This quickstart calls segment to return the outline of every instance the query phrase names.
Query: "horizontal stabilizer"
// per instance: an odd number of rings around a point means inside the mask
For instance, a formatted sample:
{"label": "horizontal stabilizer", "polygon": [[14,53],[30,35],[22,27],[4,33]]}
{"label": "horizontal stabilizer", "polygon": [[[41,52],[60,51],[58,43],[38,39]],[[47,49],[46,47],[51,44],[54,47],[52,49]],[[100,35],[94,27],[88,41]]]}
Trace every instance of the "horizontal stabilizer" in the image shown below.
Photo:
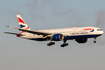
{"label": "horizontal stabilizer", "polygon": [[4,32],[4,33],[16,35],[22,36],[22,34],[14,33],[8,32]]}

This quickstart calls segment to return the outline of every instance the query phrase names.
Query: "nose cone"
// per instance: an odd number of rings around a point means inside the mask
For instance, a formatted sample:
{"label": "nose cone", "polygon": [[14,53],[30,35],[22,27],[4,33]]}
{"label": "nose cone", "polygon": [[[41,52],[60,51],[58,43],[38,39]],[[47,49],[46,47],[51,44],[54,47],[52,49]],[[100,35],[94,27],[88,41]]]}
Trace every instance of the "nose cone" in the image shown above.
{"label": "nose cone", "polygon": [[100,32],[103,34],[104,32],[105,31]]}

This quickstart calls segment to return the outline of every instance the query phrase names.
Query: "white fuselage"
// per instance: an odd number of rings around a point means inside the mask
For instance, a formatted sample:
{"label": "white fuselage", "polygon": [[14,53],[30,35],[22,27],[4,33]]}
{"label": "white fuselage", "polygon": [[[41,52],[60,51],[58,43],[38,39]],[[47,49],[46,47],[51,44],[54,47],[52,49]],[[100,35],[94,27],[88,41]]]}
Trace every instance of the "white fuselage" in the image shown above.
{"label": "white fuselage", "polygon": [[[65,39],[70,40],[71,39],[80,38],[84,38],[84,37],[88,38],[92,38],[97,37],[103,34],[104,33],[100,28],[94,27],[74,27],[72,28],[67,28],[55,29],[41,30],[35,30],[38,31],[45,32],[55,34],[63,34],[65,37]],[[22,37],[21,35],[20,37],[33,40],[39,40],[39,41],[43,39],[44,41],[44,39],[43,35],[32,34],[30,33],[24,32]]]}

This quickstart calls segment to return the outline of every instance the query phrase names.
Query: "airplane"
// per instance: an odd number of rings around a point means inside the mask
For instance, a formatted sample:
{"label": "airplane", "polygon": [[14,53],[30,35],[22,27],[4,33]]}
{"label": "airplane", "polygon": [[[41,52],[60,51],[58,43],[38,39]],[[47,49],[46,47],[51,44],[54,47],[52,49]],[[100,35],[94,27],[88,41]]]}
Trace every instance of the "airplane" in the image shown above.
{"label": "airplane", "polygon": [[104,32],[101,28],[95,27],[89,27],[91,26],[87,27],[78,27],[66,28],[54,29],[40,30],[31,30],[24,20],[22,18],[20,15],[16,15],[19,25],[20,28],[11,26],[6,26],[8,27],[20,30],[21,32],[22,33],[18,33],[4,32],[4,33],[16,35],[18,37],[27,39],[31,40],[40,41],[51,41],[46,45],[49,46],[54,45],[55,43],[55,41],[63,41],[63,45],[62,43],[61,47],[65,47],[68,46],[67,40],[74,40],[78,43],[86,43],[89,37],[90,38],[94,38],[94,41],[92,42],[96,43],[96,38],[97,38],[103,34]]}

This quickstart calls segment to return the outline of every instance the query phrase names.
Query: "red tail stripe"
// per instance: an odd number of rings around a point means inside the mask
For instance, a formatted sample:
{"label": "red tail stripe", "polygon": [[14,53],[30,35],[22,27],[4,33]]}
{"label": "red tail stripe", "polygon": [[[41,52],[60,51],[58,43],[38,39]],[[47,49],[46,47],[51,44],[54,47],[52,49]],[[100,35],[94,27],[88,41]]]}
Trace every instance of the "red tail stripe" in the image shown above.
{"label": "red tail stripe", "polygon": [[24,33],[24,31],[20,31],[22,32],[18,34],[20,34]]}
{"label": "red tail stripe", "polygon": [[25,21],[19,18],[17,18],[18,22],[20,22],[24,24],[27,24],[24,22]]}
{"label": "red tail stripe", "polygon": [[[20,31],[22,32],[18,34],[20,34],[24,33],[24,31]],[[24,29],[29,29],[29,27],[28,27]]]}
{"label": "red tail stripe", "polygon": [[27,28],[24,29],[29,29],[29,27],[28,25]]}

